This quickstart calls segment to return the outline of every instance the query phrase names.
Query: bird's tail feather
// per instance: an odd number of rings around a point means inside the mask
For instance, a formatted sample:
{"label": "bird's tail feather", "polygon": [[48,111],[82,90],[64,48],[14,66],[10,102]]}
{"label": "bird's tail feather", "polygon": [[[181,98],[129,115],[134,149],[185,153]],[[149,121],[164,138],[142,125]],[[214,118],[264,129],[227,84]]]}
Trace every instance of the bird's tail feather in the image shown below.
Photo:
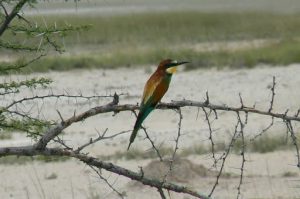
{"label": "bird's tail feather", "polygon": [[127,149],[128,151],[130,147],[132,143],[133,143],[136,136],[138,132],[141,127],[142,123],[149,114],[153,109],[152,107],[150,108],[149,109],[145,111],[141,111],[138,115],[136,122],[134,126],[134,128],[130,137],[130,142]]}
{"label": "bird's tail feather", "polygon": [[134,128],[134,131],[133,129],[132,133],[130,137],[130,141],[127,149],[128,151],[135,138],[139,129],[140,128]]}

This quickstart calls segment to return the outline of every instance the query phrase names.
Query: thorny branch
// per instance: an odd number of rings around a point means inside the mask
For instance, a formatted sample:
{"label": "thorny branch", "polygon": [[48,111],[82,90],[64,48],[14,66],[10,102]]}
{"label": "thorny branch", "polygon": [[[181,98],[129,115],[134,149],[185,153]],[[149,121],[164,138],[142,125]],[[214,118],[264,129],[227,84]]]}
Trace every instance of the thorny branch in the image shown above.
{"label": "thorny branch", "polygon": [[179,146],[179,141],[181,134],[181,128],[183,116],[180,107],[177,111],[179,116],[178,124],[177,137],[175,139],[175,145],[174,150],[170,159],[169,160],[169,168],[168,172],[164,175],[163,181],[165,182],[166,181],[168,176],[172,171],[174,162],[176,161],[176,155],[178,148],[179,150],[178,144]]}
{"label": "thorny branch", "polygon": [[113,185],[113,184],[110,183],[106,178],[101,175],[100,171],[95,168],[92,166],[89,167],[97,174],[99,178],[103,180],[116,194],[117,192],[117,194],[120,198],[124,199],[124,194],[120,193]]}
{"label": "thorny branch", "polygon": [[13,8],[11,12],[8,14],[5,8],[1,2],[2,10],[3,8],[6,14],[5,20],[4,21],[0,27],[0,38],[5,31],[13,19],[15,18],[22,8],[28,1],[29,0],[20,0]]}
{"label": "thorny branch", "polygon": [[217,162],[217,160],[215,154],[215,144],[213,138],[213,133],[210,120],[209,117],[209,116],[205,108],[203,106],[202,109],[205,115],[205,118],[207,122],[209,130],[209,139],[211,143],[211,151],[212,157],[214,161],[214,166],[216,166]]}
{"label": "thorny branch", "polygon": [[105,135],[108,130],[108,128],[106,128],[104,132],[100,135],[100,134],[97,135],[99,136],[95,139],[90,138],[89,142],[86,143],[77,148],[78,149],[74,151],[77,153],[78,153],[82,151],[82,150],[88,146],[93,144],[101,140],[110,139],[111,139],[125,133],[131,132],[129,131],[124,131],[114,134],[110,136],[105,136]]}
{"label": "thorny branch", "polygon": [[273,83],[271,88],[272,96],[270,103],[270,107],[268,111],[269,112],[271,112],[273,108],[274,101],[275,95],[275,84],[276,86],[275,76],[273,76]]}
{"label": "thorny branch", "polygon": [[208,196],[211,197],[214,191],[219,183],[219,180],[222,174],[225,164],[225,162],[236,140],[238,135],[238,131],[239,121],[238,121],[235,127],[235,130],[231,140],[227,148],[221,156],[217,161],[222,160],[221,166],[216,178],[216,180],[210,193]]}
{"label": "thorny branch", "polygon": [[166,197],[163,191],[163,189],[159,188],[157,189],[162,199],[166,199]]}
{"label": "thorny branch", "polygon": [[[146,128],[142,125],[141,128],[144,132],[146,136],[146,140],[147,138],[150,142],[152,147],[155,151],[157,155],[161,162],[162,161],[163,161],[162,155],[160,153],[159,149],[155,146],[154,142],[150,137],[148,133]],[[137,115],[135,111],[133,109],[132,111],[134,114],[137,119]]]}
{"label": "thorny branch", "polygon": [[296,150],[297,158],[298,164],[297,162],[297,167],[300,168],[300,159],[299,148],[296,135],[295,134],[293,126],[291,121],[289,120],[284,121],[286,122],[286,124],[288,132],[290,132],[290,134],[291,138]]}
{"label": "thorny branch", "polygon": [[[242,158],[240,170],[240,179],[238,188],[237,199],[241,194],[241,187],[243,183],[244,168],[246,163],[245,154],[246,148],[244,130],[249,114],[264,115],[268,116],[272,118],[270,125],[265,128],[258,136],[266,132],[273,124],[275,118],[283,120],[286,124],[286,126],[295,147],[298,160],[297,166],[300,168],[300,159],[299,150],[296,133],[292,124],[300,121],[299,109],[295,115],[288,114],[288,110],[284,113],[278,113],[273,111],[273,101],[268,111],[261,110],[251,107],[245,105],[240,94],[240,98],[241,106],[236,107],[232,107],[224,105],[218,105],[210,103],[208,93],[206,101],[200,102],[187,100],[177,101],[173,101],[169,103],[162,103],[157,106],[158,109],[174,109],[178,111],[179,116],[178,129],[174,152],[171,160],[174,161],[181,133],[181,123],[183,116],[181,110],[184,107],[194,107],[201,108],[205,114],[205,118],[208,124],[212,149],[211,151],[213,155],[216,168],[219,168],[215,182],[208,196],[205,195],[188,188],[170,183],[164,180],[160,181],[156,179],[150,179],[146,177],[143,172],[137,173],[107,162],[102,161],[81,152],[84,148],[101,140],[111,138],[127,132],[127,131],[117,133],[111,136],[105,136],[107,129],[95,139],[91,139],[86,143],[80,146],[75,150],[67,145],[58,137],[62,131],[74,123],[78,122],[98,114],[111,112],[115,114],[124,111],[134,111],[140,108],[138,105],[126,104],[119,104],[119,96],[115,94],[112,101],[108,104],[92,108],[80,114],[75,114],[68,119],[64,119],[60,115],[61,122],[53,125],[42,133],[40,138],[33,146],[9,147],[0,148],[0,156],[15,155],[32,156],[36,155],[55,156],[67,156],[75,158],[94,168],[103,169],[116,174],[121,175],[140,182],[146,185],[156,188],[162,198],[165,198],[163,190],[173,191],[188,194],[200,198],[207,198],[211,197],[219,183],[219,180],[222,175],[225,166],[226,160],[236,140],[240,138],[242,142],[242,146],[240,154]],[[220,157],[215,156],[214,142],[212,136],[213,131],[209,117],[210,113],[214,112],[217,118],[217,111],[223,111],[234,112],[237,116],[237,122],[233,133],[230,142],[224,152]],[[48,148],[47,145],[51,140],[59,142],[65,148]],[[156,149],[158,157],[162,160],[162,157],[149,136],[145,128],[143,128],[154,149]],[[275,90],[275,77],[273,80],[272,99],[274,102]],[[34,100],[30,98],[15,102],[9,107],[27,100]],[[243,112],[245,115],[245,119],[243,122],[240,116]],[[217,164],[221,161],[221,165]],[[170,170],[173,168],[170,165]]]}
{"label": "thorny branch", "polygon": [[261,136],[271,128],[274,124],[274,117],[270,117],[273,119],[271,119],[271,123],[258,134],[254,136],[254,137],[250,139],[250,141],[254,141],[257,137]]}
{"label": "thorny branch", "polygon": [[239,113],[237,113],[237,116],[240,128],[239,136],[241,137],[242,143],[240,155],[242,156],[242,161],[240,169],[241,170],[240,175],[240,179],[239,184],[237,189],[238,191],[237,195],[237,199],[239,199],[239,197],[241,194],[241,188],[243,181],[244,171],[245,161],[246,163],[245,154],[245,146],[246,148],[245,144],[244,129],[245,125],[242,121]]}
{"label": "thorny branch", "polygon": [[34,146],[25,146],[21,147],[8,147],[0,148],[0,157],[10,155],[18,155],[33,156],[37,155],[54,156],[63,156],[72,157],[81,161],[90,166],[95,167],[99,169],[104,169],[110,172],[123,176],[130,178],[130,179],[138,181],[146,185],[153,187],[157,189],[164,189],[180,193],[184,193],[202,199],[206,199],[210,198],[205,195],[191,189],[187,187],[178,185],[172,183],[164,182],[156,179],[152,179],[138,173],[116,165],[112,163],[102,161],[90,156],[84,154],[78,153],[73,152],[75,151],[56,148],[45,148],[41,150],[37,150]]}

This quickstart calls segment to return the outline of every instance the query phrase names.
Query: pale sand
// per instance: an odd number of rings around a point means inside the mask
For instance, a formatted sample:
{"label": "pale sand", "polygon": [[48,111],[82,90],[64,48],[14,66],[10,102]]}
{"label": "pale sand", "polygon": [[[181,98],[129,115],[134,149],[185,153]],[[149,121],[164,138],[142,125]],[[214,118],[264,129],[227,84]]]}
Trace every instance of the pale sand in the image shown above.
{"label": "pale sand", "polygon": [[[300,94],[299,90],[300,80],[300,65],[292,65],[287,67],[273,67],[259,66],[255,69],[227,70],[199,70],[186,72],[180,71],[173,78],[170,88],[163,101],[188,99],[192,100],[205,101],[205,92],[208,91],[211,103],[228,105],[236,107],[240,106],[239,93],[241,93],[245,105],[250,106],[256,105],[258,109],[268,110],[271,96],[270,87],[272,83],[272,76],[276,76],[276,97],[274,103],[274,112],[284,112],[288,108],[293,115],[300,106]],[[97,195],[101,198],[116,198],[115,194],[110,194],[111,190],[87,167],[80,163],[72,160],[67,162],[46,164],[37,162],[31,164],[21,165],[0,166],[0,176],[1,180],[0,193],[0,198],[43,198],[43,191],[46,198],[92,198],[92,194]],[[82,93],[85,95],[123,93],[131,94],[120,98],[120,104],[129,103],[139,103],[144,84],[151,72],[147,69],[133,69],[123,68],[116,70],[95,70],[87,71],[55,72],[23,76],[1,77],[1,81],[13,79],[19,80],[42,75],[53,79],[52,89],[32,91],[25,91],[26,95],[39,94],[45,94],[52,92],[60,94],[66,91],[70,94]],[[245,181],[242,187],[243,198],[300,198],[299,178],[300,172],[295,166],[296,162],[295,151],[288,152],[278,152],[263,154],[247,154]],[[94,137],[108,128],[108,135],[132,129],[135,119],[134,115],[128,111],[112,117],[111,113],[96,116],[74,125],[65,130],[64,138],[71,146],[76,147]],[[209,145],[207,124],[204,119],[204,114],[196,108],[183,108],[182,134],[179,144],[179,151],[194,145]],[[148,131],[157,144],[163,143],[165,147],[174,147],[174,140],[177,134],[178,115],[174,111],[168,110],[155,110],[144,123]],[[111,99],[101,99],[87,103],[83,100],[67,100],[63,98],[57,101],[55,99],[40,101],[39,105],[30,106],[33,112],[39,110],[39,116],[59,120],[56,108],[60,111],[65,119],[72,116],[74,112],[79,113],[97,105],[106,104]],[[125,151],[128,143],[129,132],[110,140],[106,140],[84,149],[92,155],[106,155],[113,154],[117,151]],[[126,191],[128,198],[159,198],[158,192],[154,189],[149,188],[138,188],[127,183],[128,179],[104,173],[105,177],[110,176],[109,180],[121,191]],[[236,113],[218,112],[219,119],[213,121],[214,137],[215,141],[223,141],[228,142],[228,138],[232,135],[236,121]],[[232,198],[236,195],[239,178],[222,179],[215,193],[215,198]],[[249,122],[245,129],[245,135],[248,140],[269,124],[270,118],[265,116],[249,115]],[[212,186],[215,178],[209,177],[197,177],[185,183],[186,186],[191,186],[204,193],[208,193]],[[224,171],[239,174],[241,161],[241,156],[231,155]],[[114,163],[139,172],[138,166],[146,166],[151,160],[136,160],[132,161],[120,160]],[[14,135],[14,140],[1,140],[0,145],[5,146],[29,144],[33,141],[23,135]],[[141,131],[132,147],[142,150],[150,149],[149,141],[144,140],[144,135]],[[209,168],[212,164],[212,159],[204,155],[188,157],[195,164],[202,164]],[[285,134],[285,125],[279,120],[275,120],[275,124],[268,133],[272,136]],[[298,176],[286,178],[281,177],[286,171],[295,172]],[[58,178],[51,180],[44,179],[54,172]],[[171,198],[184,198],[184,196],[175,195]],[[299,125],[295,125],[295,130],[299,133]],[[4,104],[10,100],[6,99],[1,99]],[[22,97],[17,95],[15,99]],[[151,71],[155,70],[151,66]]]}

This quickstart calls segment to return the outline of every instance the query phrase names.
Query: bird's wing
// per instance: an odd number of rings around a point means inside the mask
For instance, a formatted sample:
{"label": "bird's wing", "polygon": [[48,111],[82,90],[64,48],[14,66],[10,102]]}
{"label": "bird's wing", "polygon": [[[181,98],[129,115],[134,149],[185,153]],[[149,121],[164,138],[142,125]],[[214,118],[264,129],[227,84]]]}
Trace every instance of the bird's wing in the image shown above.
{"label": "bird's wing", "polygon": [[147,103],[149,100],[153,101],[151,103],[151,105],[155,105],[154,106],[159,102],[166,92],[168,88],[168,84],[164,84],[163,79],[163,77],[158,75],[153,75],[147,82],[145,86],[141,105],[149,104],[150,105],[149,103]]}

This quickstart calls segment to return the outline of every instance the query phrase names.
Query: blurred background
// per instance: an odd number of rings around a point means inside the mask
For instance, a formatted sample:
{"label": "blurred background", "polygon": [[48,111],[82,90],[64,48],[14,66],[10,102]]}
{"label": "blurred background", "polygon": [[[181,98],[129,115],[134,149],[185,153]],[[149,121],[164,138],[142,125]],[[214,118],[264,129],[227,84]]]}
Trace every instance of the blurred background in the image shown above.
{"label": "blurred background", "polygon": [[[94,0],[92,1],[43,1],[25,9],[24,14],[33,22],[47,28],[70,24],[85,27],[83,31],[76,31],[67,37],[60,33],[57,34],[56,42],[65,48],[66,52],[62,56],[54,53],[49,57],[34,63],[29,70],[35,71],[58,70],[66,70],[74,68],[100,68],[133,67],[152,64],[166,57],[189,60],[193,61],[186,69],[206,67],[232,67],[236,68],[253,67],[260,64],[277,65],[285,65],[300,62],[300,44],[299,40],[300,28],[300,1],[296,0],[190,0],[183,1],[177,0],[155,0],[151,1],[141,0]],[[19,39],[25,44],[33,44],[37,46],[43,41],[37,35],[36,39],[29,38],[24,41],[24,33],[13,35],[14,39]],[[10,60],[17,61],[17,55],[1,50],[1,56],[4,61]],[[7,33],[6,39],[11,39],[12,35]],[[15,23],[26,23],[19,20]]]}

